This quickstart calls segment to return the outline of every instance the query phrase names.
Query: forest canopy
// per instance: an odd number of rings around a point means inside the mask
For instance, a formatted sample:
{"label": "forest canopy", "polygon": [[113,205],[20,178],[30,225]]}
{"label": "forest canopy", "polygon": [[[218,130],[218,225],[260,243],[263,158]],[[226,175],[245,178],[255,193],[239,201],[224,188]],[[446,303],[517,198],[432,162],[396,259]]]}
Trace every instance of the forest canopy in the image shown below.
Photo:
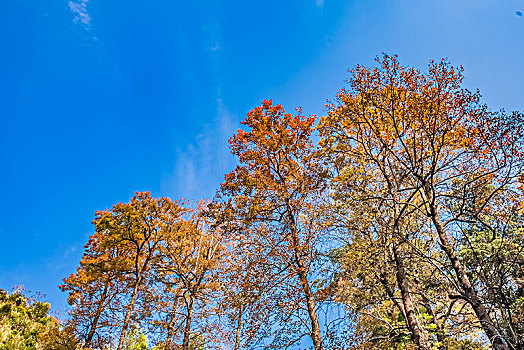
{"label": "forest canopy", "polygon": [[349,71],[349,82],[326,107],[326,116],[290,114],[269,99],[250,111],[228,144],[239,165],[225,176],[214,198],[197,202],[154,197],[148,192],[137,192],[130,201],[96,213],[93,222],[95,233],[90,237],[79,265],[59,288],[68,295],[69,313],[62,321],[48,315],[49,304],[38,302],[28,303],[22,293],[0,291],[0,349],[266,349],[484,349],[513,350],[524,349],[524,239],[523,216],[524,115],[520,112],[493,111],[481,101],[481,94],[463,88],[464,71],[445,60],[430,62],[426,72],[401,65],[396,56],[382,55],[374,67],[357,66]]}

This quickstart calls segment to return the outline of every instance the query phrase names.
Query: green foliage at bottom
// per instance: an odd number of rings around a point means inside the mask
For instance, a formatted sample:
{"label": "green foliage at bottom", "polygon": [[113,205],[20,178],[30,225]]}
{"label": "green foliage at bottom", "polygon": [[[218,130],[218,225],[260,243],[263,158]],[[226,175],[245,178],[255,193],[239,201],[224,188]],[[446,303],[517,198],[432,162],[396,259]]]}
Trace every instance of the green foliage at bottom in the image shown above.
{"label": "green foliage at bottom", "polygon": [[50,304],[46,302],[29,302],[20,290],[18,290],[10,294],[6,291],[0,289],[0,350],[29,350],[43,348],[39,342],[39,336],[44,333],[46,329],[57,323],[55,319],[48,315]]}

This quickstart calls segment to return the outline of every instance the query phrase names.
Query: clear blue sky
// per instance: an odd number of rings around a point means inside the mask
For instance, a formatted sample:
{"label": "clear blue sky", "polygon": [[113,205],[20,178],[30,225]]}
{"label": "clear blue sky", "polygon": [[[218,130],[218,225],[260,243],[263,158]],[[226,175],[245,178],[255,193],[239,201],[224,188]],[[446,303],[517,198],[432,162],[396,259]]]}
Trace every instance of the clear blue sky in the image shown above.
{"label": "clear blue sky", "polygon": [[306,113],[322,114],[326,99],[332,98],[348,77],[346,69],[357,64],[373,65],[373,58],[383,52],[399,54],[401,63],[424,68],[430,59],[449,58],[452,63],[464,66],[469,88],[482,90],[485,102],[495,109],[524,110],[524,0],[382,0],[336,1],[332,0],[196,1],[74,0],[4,0],[0,17],[0,199],[0,289],[22,284],[28,289],[45,293],[55,309],[66,310],[66,297],[57,290],[61,279],[73,272],[82,254],[83,246],[93,229],[91,225],[95,210],[104,209],[119,201],[128,201],[135,191],[150,190],[156,196],[201,198],[211,196],[224,175],[234,164],[227,151],[227,139],[238,127],[244,115],[264,99],[271,98],[290,110],[301,105]]}

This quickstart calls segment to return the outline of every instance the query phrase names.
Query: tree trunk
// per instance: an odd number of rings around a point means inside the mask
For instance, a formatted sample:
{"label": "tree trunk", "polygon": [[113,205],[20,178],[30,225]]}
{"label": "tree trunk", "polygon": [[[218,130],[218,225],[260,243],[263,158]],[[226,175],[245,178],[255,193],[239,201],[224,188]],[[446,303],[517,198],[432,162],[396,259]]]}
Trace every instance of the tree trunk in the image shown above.
{"label": "tree trunk", "polygon": [[302,286],[303,293],[306,300],[306,304],[311,324],[311,337],[313,344],[315,350],[322,350],[322,342],[319,322],[316,310],[314,297],[310,287],[307,275],[307,271],[300,256],[299,239],[295,220],[289,204],[287,204],[288,217],[291,222],[290,226],[294,252],[294,257],[297,270],[297,274]]}
{"label": "tree trunk", "polygon": [[432,205],[431,210],[431,218],[439,237],[441,247],[449,258],[453,268],[457,277],[457,281],[462,289],[462,294],[464,298],[470,304],[490,341],[494,349],[501,350],[508,350],[508,347],[504,344],[503,340],[494,324],[485,307],[478,296],[476,291],[471,284],[467,275],[466,270],[460,261],[449,239],[439,218],[436,213],[436,210]]}
{"label": "tree trunk", "polygon": [[318,316],[316,310],[313,294],[310,288],[303,264],[299,263],[298,270],[298,276],[300,281],[302,285],[304,295],[306,300],[306,304],[311,323],[311,337],[315,350],[322,350],[322,343],[319,323]]}
{"label": "tree trunk", "polygon": [[140,281],[141,283],[141,278],[139,278],[136,282],[136,283],[133,290],[131,300],[129,304],[127,305],[126,309],[126,313],[123,326],[118,345],[117,350],[122,350],[124,343],[127,331],[131,318],[131,317],[138,292]]}
{"label": "tree trunk", "polygon": [[234,349],[232,350],[236,350],[240,349],[241,333],[242,320],[243,312],[243,305],[240,305],[239,307],[236,331],[235,338]]}
{"label": "tree trunk", "polygon": [[408,282],[402,258],[399,253],[397,245],[393,243],[392,251],[396,266],[396,277],[399,288],[401,292],[401,296],[404,309],[404,314],[406,318],[406,322],[411,333],[411,337],[413,341],[417,346],[418,349],[425,350],[429,350],[430,348],[428,338],[426,333],[422,328],[418,319],[415,313],[415,308],[412,300]]}
{"label": "tree trunk", "polygon": [[394,294],[394,292],[390,286],[384,271],[382,271],[378,274],[377,278],[382,284],[384,286],[386,293],[389,298],[394,304],[402,315],[403,315],[404,319],[407,319],[405,312],[405,309],[400,304]]}
{"label": "tree trunk", "polygon": [[184,330],[184,335],[182,347],[182,350],[189,350],[189,344],[191,332],[191,325],[193,314],[193,307],[194,301],[192,296],[191,295],[189,303],[187,305],[187,313],[186,322]]}
{"label": "tree trunk", "polygon": [[84,347],[89,348],[90,345],[95,334],[100,317],[103,310],[103,306],[107,297],[110,281],[109,283],[109,279],[106,283],[96,310],[94,319],[89,332],[85,340]]}
{"label": "tree trunk", "polygon": [[173,305],[172,312],[170,316],[170,321],[168,325],[168,332],[165,345],[166,350],[171,350],[172,346],[173,338],[174,334],[174,326],[176,319],[175,315],[178,304],[178,300],[176,297],[173,303]]}

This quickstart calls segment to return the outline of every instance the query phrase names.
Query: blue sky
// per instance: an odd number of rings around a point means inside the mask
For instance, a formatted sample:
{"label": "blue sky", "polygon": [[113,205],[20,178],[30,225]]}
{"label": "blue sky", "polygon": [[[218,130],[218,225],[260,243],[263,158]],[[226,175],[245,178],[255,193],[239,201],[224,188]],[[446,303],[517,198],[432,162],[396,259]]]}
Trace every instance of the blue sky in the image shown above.
{"label": "blue sky", "polygon": [[244,115],[263,100],[271,98],[289,110],[302,105],[305,114],[322,114],[326,99],[332,98],[348,78],[347,69],[358,64],[372,65],[375,57],[383,52],[399,55],[401,63],[424,69],[430,59],[449,58],[454,65],[464,65],[468,88],[481,90],[485,100],[493,109],[524,110],[524,0],[427,0],[337,1],[332,0],[194,1],[11,0],[3,3],[0,19],[0,181],[2,194],[0,204],[0,288],[8,289],[22,283],[28,290],[44,292],[55,309],[66,310],[66,297],[57,290],[61,280],[75,270],[92,227],[95,210],[104,209],[119,201],[128,201],[135,191],[150,190],[156,196],[201,198],[211,197],[222,178],[235,165],[227,150],[227,139],[239,126]]}

